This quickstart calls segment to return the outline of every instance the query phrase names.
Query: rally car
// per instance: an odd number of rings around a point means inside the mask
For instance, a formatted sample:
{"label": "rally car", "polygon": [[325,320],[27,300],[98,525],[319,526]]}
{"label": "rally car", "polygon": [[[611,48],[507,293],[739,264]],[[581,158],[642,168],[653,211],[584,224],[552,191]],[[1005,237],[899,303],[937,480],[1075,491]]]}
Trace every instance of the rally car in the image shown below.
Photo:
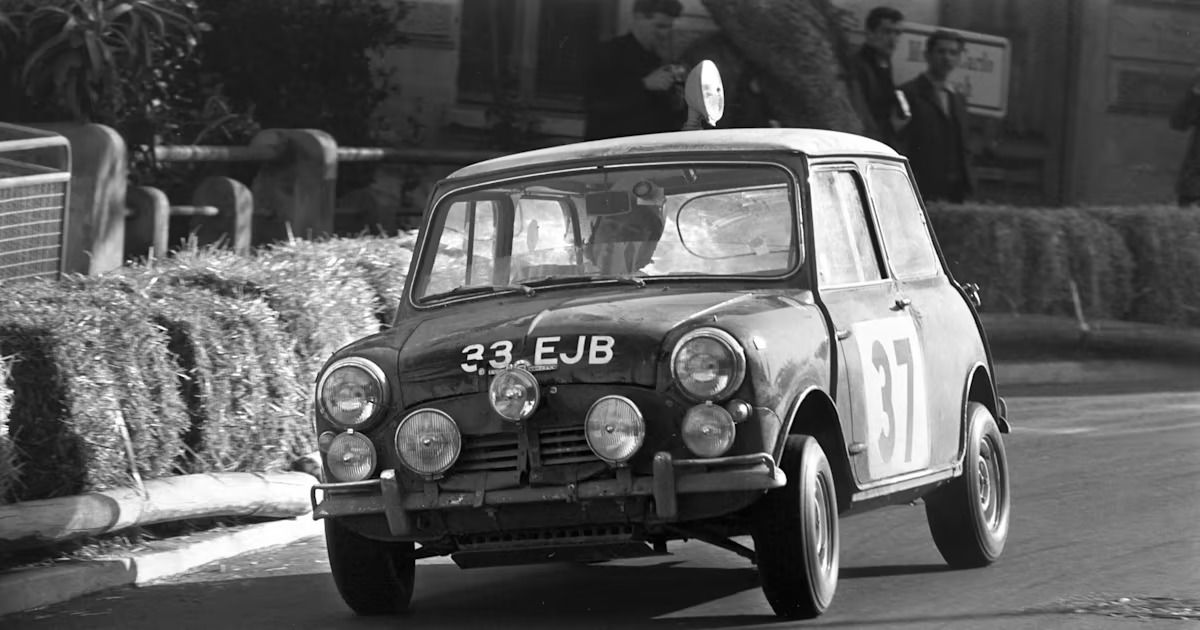
{"label": "rally car", "polygon": [[778,616],[801,619],[821,614],[833,600],[839,573],[839,517],[851,511],[923,500],[933,541],[951,567],[979,567],[996,561],[1006,543],[1010,516],[1009,473],[1002,436],[1009,428],[971,286],[957,283],[945,265],[905,159],[885,145],[856,135],[801,129],[706,129],[572,144],[503,157],[462,168],[437,185],[426,212],[399,310],[389,328],[338,350],[318,376],[315,419],[327,481],[313,488],[314,517],[325,520],[330,566],[341,596],[356,613],[402,612],[411,603],[417,558],[446,555],[463,568],[534,562],[595,562],[670,551],[670,542],[693,538],[728,549],[757,563],[766,600]]}

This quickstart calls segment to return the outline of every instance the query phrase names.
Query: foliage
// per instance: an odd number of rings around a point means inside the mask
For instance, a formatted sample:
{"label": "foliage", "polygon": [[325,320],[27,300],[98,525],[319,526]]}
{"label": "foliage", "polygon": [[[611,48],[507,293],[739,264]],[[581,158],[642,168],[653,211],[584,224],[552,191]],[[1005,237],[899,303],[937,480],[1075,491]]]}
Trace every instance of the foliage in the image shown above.
{"label": "foliage", "polygon": [[23,97],[7,115],[32,121],[69,120],[97,122],[118,127],[127,120],[167,106],[168,86],[196,45],[204,25],[195,20],[196,5],[189,0],[6,0],[0,25],[0,41],[5,41],[3,58],[8,69],[9,89]]}
{"label": "foliage", "polygon": [[377,138],[372,116],[378,105],[392,93],[391,77],[372,67],[372,55],[401,42],[395,26],[406,6],[401,3],[366,2],[355,0],[201,0],[201,15],[212,28],[201,43],[202,71],[220,80],[220,89],[235,111],[251,111],[263,127],[298,128],[319,128],[331,134],[342,145],[371,144]]}

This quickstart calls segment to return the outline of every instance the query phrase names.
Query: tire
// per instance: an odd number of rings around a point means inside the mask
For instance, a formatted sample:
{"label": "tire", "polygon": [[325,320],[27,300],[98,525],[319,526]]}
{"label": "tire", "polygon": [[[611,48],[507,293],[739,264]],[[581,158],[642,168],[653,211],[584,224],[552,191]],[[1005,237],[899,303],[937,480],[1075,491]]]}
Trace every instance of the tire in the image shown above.
{"label": "tire", "polygon": [[777,616],[790,619],[808,619],[818,617],[830,606],[836,590],[840,563],[840,541],[836,492],[831,468],[817,440],[810,436],[788,436],[780,466],[787,476],[787,486],[768,491],[758,505],[753,524],[752,533],[764,595]]}
{"label": "tire", "polygon": [[394,543],[375,541],[361,536],[338,524],[336,519],[325,519],[325,532],[329,563],[337,589],[345,603],[358,615],[381,615],[401,613],[408,610],[412,595],[415,578],[415,561],[412,556],[413,543]]}
{"label": "tire", "polygon": [[998,427],[990,411],[981,404],[972,402],[967,407],[968,430],[963,475],[925,497],[926,516],[934,542],[946,562],[954,569],[986,567],[996,561],[1004,549],[1008,535],[1011,507],[1009,472],[1005,450]]}

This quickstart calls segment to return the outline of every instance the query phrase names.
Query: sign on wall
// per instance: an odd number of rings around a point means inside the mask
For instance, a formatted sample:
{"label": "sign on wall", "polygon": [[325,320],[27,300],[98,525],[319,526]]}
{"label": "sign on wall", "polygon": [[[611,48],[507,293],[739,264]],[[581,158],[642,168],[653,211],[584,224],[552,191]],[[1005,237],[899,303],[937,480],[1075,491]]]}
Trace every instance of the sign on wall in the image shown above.
{"label": "sign on wall", "polygon": [[[969,113],[993,117],[1004,117],[1007,111],[1008,89],[1010,62],[1010,44],[1007,38],[956,29],[951,29],[965,36],[966,46],[960,66],[950,77],[949,82],[965,97]],[[902,32],[893,57],[893,75],[897,86],[917,76],[926,69],[924,54],[925,40],[939,27],[905,21],[901,23]]]}

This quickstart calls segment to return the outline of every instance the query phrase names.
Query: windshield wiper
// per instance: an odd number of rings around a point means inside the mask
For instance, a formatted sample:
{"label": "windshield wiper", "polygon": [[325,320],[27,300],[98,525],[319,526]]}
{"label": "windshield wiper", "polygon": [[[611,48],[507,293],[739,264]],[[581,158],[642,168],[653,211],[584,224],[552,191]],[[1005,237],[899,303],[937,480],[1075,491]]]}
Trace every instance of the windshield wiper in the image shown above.
{"label": "windshield wiper", "polygon": [[492,294],[512,292],[518,292],[528,297],[536,294],[536,290],[532,287],[521,284],[508,284],[504,285],[484,285],[462,286],[457,287],[441,294],[441,296],[460,296],[476,294]]}
{"label": "windshield wiper", "polygon": [[621,283],[634,285],[640,288],[645,286],[645,280],[639,276],[627,275],[606,275],[580,274],[578,275],[552,275],[527,282],[531,287],[544,287],[561,284],[602,281],[615,281]]}

